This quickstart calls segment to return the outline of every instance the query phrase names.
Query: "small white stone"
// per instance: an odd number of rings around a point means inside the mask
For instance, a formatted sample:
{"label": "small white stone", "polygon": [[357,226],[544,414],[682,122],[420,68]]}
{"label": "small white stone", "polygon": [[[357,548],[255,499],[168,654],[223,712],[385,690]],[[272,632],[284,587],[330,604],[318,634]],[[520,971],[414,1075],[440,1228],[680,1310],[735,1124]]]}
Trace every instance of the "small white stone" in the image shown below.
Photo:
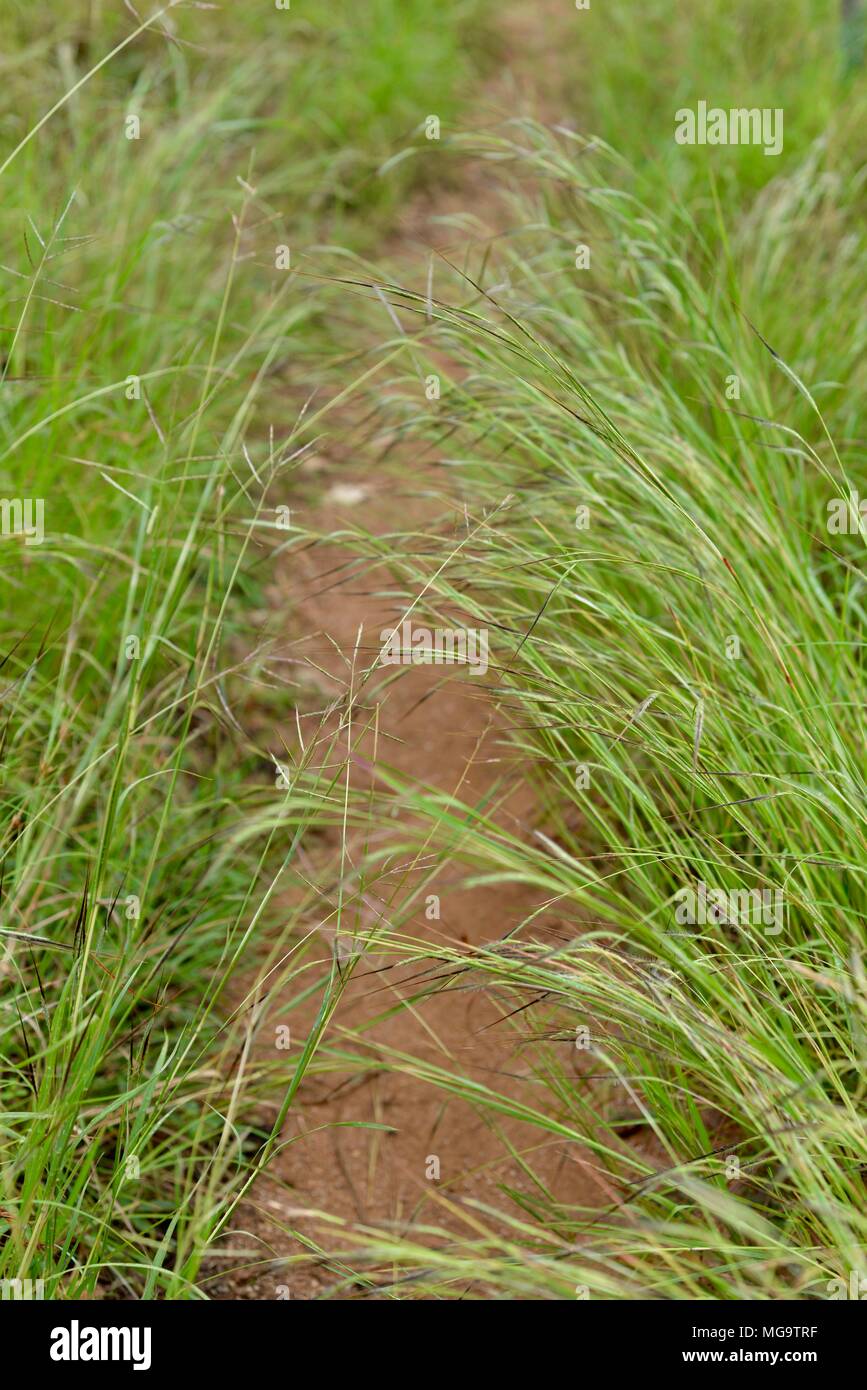
{"label": "small white stone", "polygon": [[366,489],[361,485],[349,483],[336,483],[330,489],[327,495],[329,501],[335,504],[343,506],[355,506],[365,499],[367,495]]}

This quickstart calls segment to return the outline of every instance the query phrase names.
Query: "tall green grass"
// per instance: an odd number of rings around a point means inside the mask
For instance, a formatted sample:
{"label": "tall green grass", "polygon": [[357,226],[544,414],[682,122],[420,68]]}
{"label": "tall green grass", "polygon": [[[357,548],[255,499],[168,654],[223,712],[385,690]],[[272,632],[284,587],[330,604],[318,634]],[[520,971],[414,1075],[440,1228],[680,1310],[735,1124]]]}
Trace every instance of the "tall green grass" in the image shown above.
{"label": "tall green grass", "polygon": [[[2,897],[0,1278],[45,1280],[46,1296],[119,1295],[203,1297],[202,1263],[216,1252],[233,1207],[272,1153],[282,1121],[255,1108],[266,1093],[283,1113],[308,1061],[302,1050],[275,1080],[253,1046],[268,995],[258,971],[278,990],[297,962],[268,970],[266,945],[303,836],[329,813],[329,785],[301,760],[275,786],[279,723],[294,718],[295,691],[273,660],[276,634],[261,611],[271,555],[296,543],[294,472],[303,456],[296,416],[330,334],[303,268],[309,247],[332,232],[360,245],[387,222],[417,171],[378,180],[377,167],[435,109],[447,121],[466,92],[478,5],[454,5],[450,25],[432,25],[422,4],[313,7],[154,7],[139,25],[124,5],[82,0],[58,13],[14,2],[3,9],[0,465],[2,497],[43,504],[45,536],[39,544],[12,520],[3,539]],[[326,428],[329,408],[319,403],[306,416]],[[290,269],[277,268],[277,246],[290,247]]]}

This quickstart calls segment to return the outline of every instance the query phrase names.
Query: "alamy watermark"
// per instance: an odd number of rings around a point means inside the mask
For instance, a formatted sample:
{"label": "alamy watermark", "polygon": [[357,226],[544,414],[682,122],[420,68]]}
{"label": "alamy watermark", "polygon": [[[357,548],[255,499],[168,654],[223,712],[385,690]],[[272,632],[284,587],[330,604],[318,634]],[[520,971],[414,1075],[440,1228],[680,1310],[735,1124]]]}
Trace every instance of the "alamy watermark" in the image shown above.
{"label": "alamy watermark", "polygon": [[5,537],[23,536],[25,545],[41,544],[44,539],[44,499],[1,498],[0,503],[0,534]]}
{"label": "alamy watermark", "polygon": [[50,1360],[57,1362],[131,1362],[133,1371],[148,1370],[151,1366],[152,1328],[136,1326],[82,1326],[77,1319],[72,1319],[69,1326],[57,1326],[51,1330]]}
{"label": "alamy watermark", "polygon": [[851,491],[848,498],[834,498],[827,503],[827,529],[830,534],[857,535],[860,531],[867,535],[867,499],[861,500],[857,491]]}
{"label": "alamy watermark", "polygon": [[784,135],[784,113],[782,108],[709,108],[707,102],[703,100],[698,102],[697,109],[681,108],[675,112],[675,141],[684,145],[762,145],[766,156],[777,156],[782,152]]}
{"label": "alamy watermark", "polygon": [[381,664],[466,664],[481,676],[488,671],[488,631],[484,629],[454,629],[413,627],[409,620],[405,620],[399,628],[380,630],[380,640],[383,644],[380,654]]}
{"label": "alamy watermark", "polygon": [[734,926],[753,925],[762,927],[768,936],[775,936],[784,929],[784,902],[782,889],[727,889],[710,888],[700,880],[695,887],[683,887],[674,894],[676,902],[675,921],[679,926],[729,925]]}
{"label": "alamy watermark", "polygon": [[850,1270],[848,1282],[841,1278],[830,1279],[826,1285],[828,1298],[833,1301],[842,1300],[867,1301],[867,1278],[863,1277],[855,1270]]}
{"label": "alamy watermark", "polygon": [[29,1279],[14,1278],[0,1280],[0,1299],[5,1300],[24,1301],[45,1300],[45,1281],[41,1279],[33,1280]]}

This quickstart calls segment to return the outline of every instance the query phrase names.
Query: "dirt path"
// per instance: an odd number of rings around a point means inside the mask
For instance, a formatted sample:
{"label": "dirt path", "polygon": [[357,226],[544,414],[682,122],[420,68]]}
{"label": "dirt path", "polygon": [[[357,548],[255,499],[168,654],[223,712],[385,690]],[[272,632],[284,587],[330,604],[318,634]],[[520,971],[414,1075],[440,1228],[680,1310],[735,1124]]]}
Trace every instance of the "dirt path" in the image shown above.
{"label": "dirt path", "polygon": [[[370,951],[358,965],[329,1026],[329,1038],[345,1038],[347,1051],[368,1060],[305,1080],[282,1135],[286,1142],[267,1177],[257,1184],[235,1226],[251,1234],[260,1258],[274,1261],[254,1275],[233,1280],[221,1296],[316,1298],[337,1277],[330,1260],[314,1259],[288,1231],[299,1230],[327,1250],[345,1248],[345,1234],[358,1226],[381,1227],[430,1242],[422,1227],[477,1236],[479,1217],[462,1204],[467,1197],[519,1214],[505,1187],[534,1201],[587,1205],[608,1197],[581,1154],[513,1120],[497,1121],[414,1073],[413,1065],[393,1066],[395,1052],[478,1079],[533,1106],[532,1062],[500,1021],[512,1006],[475,988],[434,993],[406,1008],[394,1006],[419,994],[416,969],[393,970],[394,958]],[[495,821],[528,840],[540,820],[534,794],[503,746],[504,725],[488,686],[460,666],[409,666],[380,671],[357,694],[356,725],[375,715],[376,730],[355,741],[343,728],[330,760],[346,760],[356,790],[375,783],[381,765],[470,805],[499,788]],[[301,552],[283,564],[270,597],[276,612],[288,615],[298,654],[307,656],[318,708],[345,692],[351,671],[369,667],[382,630],[401,618],[403,605],[376,595],[394,586],[384,565],[344,578],[352,550],[329,544]],[[326,446],[317,463],[322,499],[304,514],[305,523],[325,535],[353,522],[380,536],[411,525],[421,531],[443,508],[417,496],[426,478],[410,451],[398,462],[407,479],[403,496],[375,468],[329,456]],[[557,27],[570,21],[561,4],[508,10],[501,22],[508,61],[480,95],[477,125],[495,110],[535,111],[557,121],[570,118],[558,104]],[[406,921],[405,931],[422,940],[471,944],[494,940],[540,909],[539,895],[507,885],[467,889],[458,866],[441,863]],[[392,280],[423,284],[430,247],[456,241],[432,220],[445,211],[471,214],[488,222],[494,235],[507,227],[493,176],[482,168],[467,168],[464,182],[440,198],[426,190],[407,207],[381,258]],[[362,929],[400,915],[431,858],[424,853],[414,861],[389,849],[408,836],[401,822],[377,841],[387,869],[366,893]],[[309,861],[326,905],[334,902],[334,886],[363,857],[365,834],[333,832],[320,839]],[[324,972],[335,948],[333,916],[327,907],[314,952]],[[295,752],[321,715],[311,710],[282,735]],[[292,1029],[313,1026],[318,1000],[313,998],[292,1012]],[[557,931],[558,921],[543,912],[533,924],[534,936]],[[274,1000],[264,1036],[285,1019],[280,1000]],[[381,1130],[350,1127],[357,1122],[389,1126]],[[334,718],[319,735],[333,734]]]}

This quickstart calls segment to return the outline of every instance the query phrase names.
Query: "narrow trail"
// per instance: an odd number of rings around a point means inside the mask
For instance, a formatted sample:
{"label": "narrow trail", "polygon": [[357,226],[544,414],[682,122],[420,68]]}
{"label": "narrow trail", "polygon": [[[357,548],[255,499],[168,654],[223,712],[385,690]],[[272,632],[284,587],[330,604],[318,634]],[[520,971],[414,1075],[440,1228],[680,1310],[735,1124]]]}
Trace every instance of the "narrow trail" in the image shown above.
{"label": "narrow trail", "polygon": [[[283,1265],[306,1251],[287,1231],[295,1229],[327,1249],[343,1247],[343,1233],[358,1226],[388,1228],[425,1243],[422,1226],[477,1237],[480,1218],[461,1205],[465,1197],[518,1213],[501,1186],[534,1200],[591,1206],[614,1196],[587,1162],[589,1155],[511,1119],[494,1119],[414,1073],[375,1063],[398,1054],[492,1084],[504,1095],[533,1107],[533,1069],[509,1029],[497,1025],[514,1005],[473,988],[431,994],[405,1008],[399,1003],[420,993],[413,969],[392,973],[394,957],[371,952],[357,965],[327,1033],[372,1060],[366,1068],[306,1077],[284,1127],[281,1150],[233,1223],[271,1267],[224,1281],[218,1296],[316,1298],[336,1281],[328,1260]],[[462,666],[407,666],[380,671],[358,694],[357,724],[370,719],[377,727],[357,741],[341,729],[330,759],[345,759],[356,791],[376,781],[379,764],[470,805],[493,796],[495,822],[528,840],[541,819],[534,793],[504,742],[505,723],[493,704],[491,688]],[[379,632],[399,621],[402,606],[376,595],[395,586],[384,564],[353,571],[351,548],[329,543],[291,555],[280,566],[269,600],[308,666],[308,680],[323,706],[346,690],[352,672],[368,669],[379,646]],[[432,860],[424,851],[410,862],[395,851],[408,826],[396,823],[390,846],[387,828],[376,844],[387,868],[365,899],[364,929],[400,914],[406,934],[436,944],[492,942],[535,912],[534,936],[557,932],[557,916],[540,911],[541,895],[509,884],[467,888],[455,863],[442,863],[407,916],[405,903]],[[431,478],[406,445],[397,470],[407,483],[401,492],[374,466],[329,454],[327,440],[312,468],[321,499],[303,512],[306,525],[324,535],[357,522],[375,536],[413,527],[419,532],[442,511],[442,503],[423,497]],[[482,126],[494,113],[518,110],[556,122],[572,117],[559,104],[567,75],[558,60],[558,34],[571,17],[548,0],[530,13],[518,6],[501,16],[504,66],[482,89],[465,127]],[[431,246],[455,252],[455,237],[434,220],[446,214],[467,214],[490,226],[492,236],[507,229],[494,172],[468,163],[461,181],[444,191],[425,189],[407,205],[379,258],[392,281],[423,285]],[[333,830],[320,837],[310,861],[324,909],[314,954],[324,973],[334,950],[334,884],[363,857],[365,834]],[[319,1001],[313,997],[291,1011],[292,1034],[314,1024]],[[281,731],[288,746],[295,746],[319,717],[318,710]],[[269,1037],[287,1017],[275,999],[262,1034]],[[389,1129],[352,1128],[359,1122]]]}

